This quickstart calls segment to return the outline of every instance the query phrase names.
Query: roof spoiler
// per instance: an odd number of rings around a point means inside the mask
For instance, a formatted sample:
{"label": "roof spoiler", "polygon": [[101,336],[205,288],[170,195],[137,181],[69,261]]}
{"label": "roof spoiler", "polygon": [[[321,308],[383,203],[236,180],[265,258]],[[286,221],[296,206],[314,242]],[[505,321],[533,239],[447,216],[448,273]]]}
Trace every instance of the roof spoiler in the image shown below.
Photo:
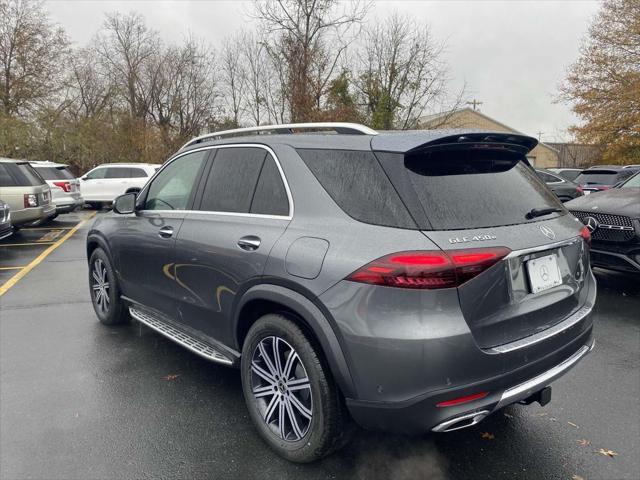
{"label": "roof spoiler", "polygon": [[474,145],[490,148],[497,148],[510,150],[525,154],[531,151],[539,143],[535,138],[519,134],[474,130],[426,130],[422,131],[413,131],[386,135],[382,134],[372,137],[371,144],[372,150],[400,153],[408,153],[429,148],[448,148],[463,145]]}

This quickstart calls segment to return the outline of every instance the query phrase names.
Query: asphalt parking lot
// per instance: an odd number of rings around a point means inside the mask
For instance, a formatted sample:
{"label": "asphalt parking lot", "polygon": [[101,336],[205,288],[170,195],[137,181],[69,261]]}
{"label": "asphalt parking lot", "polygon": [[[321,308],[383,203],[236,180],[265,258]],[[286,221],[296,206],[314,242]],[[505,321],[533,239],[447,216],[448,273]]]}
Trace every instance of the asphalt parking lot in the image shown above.
{"label": "asphalt parking lot", "polygon": [[274,455],[256,434],[245,410],[238,371],[209,363],[136,324],[115,328],[106,328],[96,321],[89,298],[84,242],[92,211],[66,215],[40,229],[26,229],[0,243],[0,478],[83,478],[315,478],[554,479],[640,479],[640,280],[629,276],[598,272],[599,296],[596,308],[596,348],[581,364],[554,384],[552,402],[545,406],[512,406],[472,428],[448,434],[405,437],[358,431],[350,446],[318,464],[294,465]]}

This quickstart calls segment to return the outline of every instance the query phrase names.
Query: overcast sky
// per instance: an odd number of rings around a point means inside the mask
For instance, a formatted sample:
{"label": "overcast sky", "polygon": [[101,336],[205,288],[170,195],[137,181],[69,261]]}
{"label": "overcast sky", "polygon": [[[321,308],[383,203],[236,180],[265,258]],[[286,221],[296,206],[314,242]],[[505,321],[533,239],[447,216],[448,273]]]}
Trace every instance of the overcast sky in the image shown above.
{"label": "overcast sky", "polygon": [[[410,14],[413,18],[430,26],[438,39],[445,40],[448,46],[446,54],[454,89],[466,84],[468,96],[483,102],[480,111],[516,129],[535,136],[542,132],[542,140],[551,141],[565,137],[566,128],[577,121],[567,105],[554,103],[558,85],[564,77],[566,69],[577,57],[580,43],[599,7],[598,0],[534,1],[481,1],[377,0],[369,19],[382,18],[394,11]],[[64,26],[72,41],[79,45],[87,43],[103,23],[104,12],[137,10],[146,17],[149,25],[158,30],[165,40],[180,39],[189,31],[217,46],[225,36],[249,26],[245,13],[250,10],[251,2],[222,0],[212,1],[141,1],[135,0],[119,1],[49,0],[46,5],[53,19]]]}

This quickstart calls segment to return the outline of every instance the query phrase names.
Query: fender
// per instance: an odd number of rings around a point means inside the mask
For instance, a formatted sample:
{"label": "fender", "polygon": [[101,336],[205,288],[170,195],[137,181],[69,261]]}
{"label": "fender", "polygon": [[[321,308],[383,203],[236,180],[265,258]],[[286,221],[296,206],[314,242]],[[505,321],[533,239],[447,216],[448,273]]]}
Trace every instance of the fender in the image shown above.
{"label": "fender", "polygon": [[313,332],[321,346],[332,373],[346,398],[357,398],[354,383],[345,356],[334,327],[320,308],[304,295],[283,286],[271,284],[260,284],[252,287],[247,290],[236,305],[233,318],[233,332],[238,332],[239,315],[245,305],[252,300],[263,300],[272,301],[283,305],[298,313]]}
{"label": "fender", "polygon": [[[111,250],[107,241],[98,231],[94,230],[90,230],[87,236],[86,244],[87,258],[87,262],[89,259],[89,250],[88,245],[91,243],[95,243],[106,252],[109,257],[113,262],[114,258],[111,251]],[[116,265],[113,265],[116,269],[117,271]]]}

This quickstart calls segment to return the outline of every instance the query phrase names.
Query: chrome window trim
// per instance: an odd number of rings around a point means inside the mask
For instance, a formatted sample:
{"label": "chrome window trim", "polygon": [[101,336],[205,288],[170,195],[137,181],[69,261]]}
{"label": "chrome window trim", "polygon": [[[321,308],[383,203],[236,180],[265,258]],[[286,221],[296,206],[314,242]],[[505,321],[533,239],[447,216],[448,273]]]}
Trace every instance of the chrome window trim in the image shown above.
{"label": "chrome window trim", "polygon": [[255,143],[239,143],[237,144],[230,144],[207,146],[193,149],[183,152],[177,154],[164,164],[147,183],[140,192],[140,196],[144,195],[157,175],[158,175],[169,165],[178,159],[189,154],[201,151],[228,148],[260,148],[268,152],[272,157],[276,164],[285,188],[289,205],[289,215],[277,215],[259,214],[235,212],[210,211],[204,210],[139,210],[139,212],[164,213],[189,213],[208,214],[226,216],[233,216],[249,218],[260,218],[273,219],[292,220],[294,213],[294,203],[289,184],[280,162],[274,151],[267,145]]}

